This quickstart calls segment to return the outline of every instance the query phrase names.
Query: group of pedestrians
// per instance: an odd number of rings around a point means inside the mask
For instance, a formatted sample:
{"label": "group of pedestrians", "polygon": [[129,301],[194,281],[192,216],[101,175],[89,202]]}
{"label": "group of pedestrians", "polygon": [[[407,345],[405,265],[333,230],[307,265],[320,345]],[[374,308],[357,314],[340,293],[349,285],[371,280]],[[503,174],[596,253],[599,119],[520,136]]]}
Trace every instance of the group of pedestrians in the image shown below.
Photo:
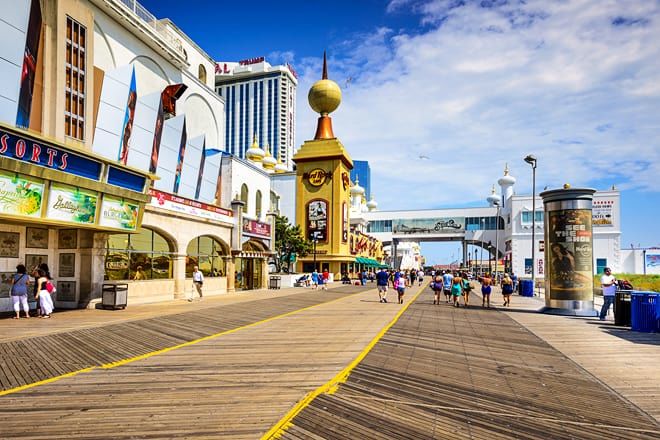
{"label": "group of pedestrians", "polygon": [[387,292],[390,285],[397,293],[397,302],[402,305],[407,286],[413,286],[415,282],[420,283],[417,285],[421,286],[424,280],[424,272],[421,270],[399,271],[388,271],[383,268],[376,274],[376,280],[380,303],[387,303]]}
{"label": "group of pedestrians", "polygon": [[54,304],[52,296],[55,292],[55,288],[52,281],[47,263],[41,263],[28,274],[27,267],[23,264],[16,265],[16,272],[11,279],[11,287],[10,294],[15,314],[14,319],[20,319],[21,307],[26,318],[30,318],[28,296],[30,289],[32,289],[36,303],[36,316],[43,318],[50,318],[54,308]]}
{"label": "group of pedestrians", "polygon": [[[433,304],[440,304],[440,296],[443,292],[447,303],[451,303],[456,307],[460,307],[460,298],[463,297],[463,303],[465,307],[469,307],[470,294],[473,289],[473,287],[466,272],[450,271],[445,271],[434,274],[431,287],[434,292],[434,299]],[[481,285],[482,301],[482,307],[487,308],[491,307],[490,302],[492,290],[495,280],[488,274],[476,278]],[[503,306],[510,307],[510,299],[514,289],[514,284],[513,280],[508,274],[504,274],[500,282],[504,301]]]}

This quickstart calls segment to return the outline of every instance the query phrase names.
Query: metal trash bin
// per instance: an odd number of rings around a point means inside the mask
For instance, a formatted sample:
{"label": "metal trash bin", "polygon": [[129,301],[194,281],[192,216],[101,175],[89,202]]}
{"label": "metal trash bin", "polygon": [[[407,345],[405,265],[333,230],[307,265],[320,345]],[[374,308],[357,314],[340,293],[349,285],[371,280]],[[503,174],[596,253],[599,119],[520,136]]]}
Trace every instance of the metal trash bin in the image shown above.
{"label": "metal trash bin", "polygon": [[102,289],[102,306],[104,309],[108,307],[115,309],[120,308],[125,309],[127,302],[127,298],[128,284],[103,284]]}
{"label": "metal trash bin", "polygon": [[521,285],[521,290],[520,292],[521,296],[528,297],[533,297],[534,295],[534,282],[531,280],[522,280],[520,281]]}
{"label": "metal trash bin", "polygon": [[614,305],[614,319],[615,325],[620,326],[631,326],[631,290],[617,290],[616,293]]}
{"label": "metal trash bin", "polygon": [[271,276],[269,280],[269,289],[280,289],[281,287],[281,276]]}

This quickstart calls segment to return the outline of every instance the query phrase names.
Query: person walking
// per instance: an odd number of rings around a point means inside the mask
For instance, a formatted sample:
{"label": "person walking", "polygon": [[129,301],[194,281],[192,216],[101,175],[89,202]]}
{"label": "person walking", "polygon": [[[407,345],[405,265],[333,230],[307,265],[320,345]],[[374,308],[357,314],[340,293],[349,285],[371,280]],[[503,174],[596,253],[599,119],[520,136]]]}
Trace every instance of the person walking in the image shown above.
{"label": "person walking", "polygon": [[318,275],[317,280],[318,280],[317,283],[321,290],[327,290],[327,281],[323,273],[322,273]]}
{"label": "person walking", "polygon": [[28,291],[29,279],[26,267],[22,264],[16,265],[16,272],[12,278],[12,284],[10,293],[12,300],[14,310],[16,314],[15,319],[20,319],[20,307],[22,306],[25,314],[25,318],[29,318]]}
{"label": "person walking", "polygon": [[318,288],[319,278],[319,274],[315,268],[311,275],[311,279],[313,286],[314,290],[317,290]]}
{"label": "person walking", "polygon": [[[203,298],[203,291],[202,291],[204,279],[203,273],[199,270],[198,266],[194,266],[192,276],[193,280],[193,284],[199,296],[200,302]],[[188,301],[192,302],[194,295],[194,291],[191,290],[191,295]]]}
{"label": "person walking", "polygon": [[447,304],[448,303],[450,302],[452,285],[453,285],[453,276],[450,272],[446,271],[448,272],[444,273],[442,277],[443,281],[443,289]]}
{"label": "person walking", "polygon": [[440,294],[442,293],[443,289],[443,281],[442,277],[439,272],[434,276],[433,280],[434,300],[433,304],[439,304],[440,302]]}
{"label": "person walking", "polygon": [[490,308],[490,297],[492,289],[491,284],[492,286],[492,279],[486,276],[483,276],[478,278],[481,284],[482,302],[482,307]]}
{"label": "person walking", "polygon": [[469,297],[470,293],[472,290],[472,285],[471,285],[466,272],[461,273],[462,282],[463,296],[464,302],[464,306],[467,308],[469,305]]}
{"label": "person walking", "polygon": [[459,300],[463,290],[462,278],[457,274],[452,277],[451,283],[451,287],[450,291],[453,299],[453,304],[455,307],[459,307]]}
{"label": "person walking", "polygon": [[410,286],[414,285],[415,281],[417,277],[417,272],[413,267],[410,272]]}
{"label": "person walking", "polygon": [[383,268],[376,274],[377,291],[378,289],[379,301],[382,303],[387,303],[386,297],[388,288],[389,276],[388,272]]}
{"label": "person walking", "polygon": [[421,268],[417,273],[417,279],[419,283],[418,285],[421,286],[423,282],[424,276],[424,272]]}
{"label": "person walking", "polygon": [[37,269],[37,273],[38,277],[36,281],[38,288],[38,292],[35,298],[39,301],[41,312],[41,318],[50,318],[54,307],[51,295],[53,287],[46,272],[42,269]]}
{"label": "person walking", "polygon": [[616,281],[615,277],[611,274],[611,270],[608,266],[604,269],[604,273],[601,277],[601,284],[603,295],[603,299],[604,301],[598,318],[602,321],[604,321],[611,305],[614,303],[616,292]]}
{"label": "person walking", "polygon": [[513,280],[509,277],[508,273],[505,273],[503,278],[501,282],[502,293],[504,300],[503,306],[510,307],[510,299],[513,292]]}
{"label": "person walking", "polygon": [[403,298],[405,293],[406,283],[406,278],[404,277],[400,277],[397,282],[396,291],[397,289],[398,298],[398,302],[399,304],[403,304]]}

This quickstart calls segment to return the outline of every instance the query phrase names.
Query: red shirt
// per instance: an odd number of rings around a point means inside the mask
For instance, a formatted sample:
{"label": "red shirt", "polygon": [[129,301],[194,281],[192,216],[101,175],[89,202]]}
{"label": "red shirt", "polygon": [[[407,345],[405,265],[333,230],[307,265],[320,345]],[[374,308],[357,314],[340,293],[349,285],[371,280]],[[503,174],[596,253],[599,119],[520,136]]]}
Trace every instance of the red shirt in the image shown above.
{"label": "red shirt", "polygon": [[329,272],[328,271],[324,271],[322,274],[324,280],[328,280],[329,276]]}

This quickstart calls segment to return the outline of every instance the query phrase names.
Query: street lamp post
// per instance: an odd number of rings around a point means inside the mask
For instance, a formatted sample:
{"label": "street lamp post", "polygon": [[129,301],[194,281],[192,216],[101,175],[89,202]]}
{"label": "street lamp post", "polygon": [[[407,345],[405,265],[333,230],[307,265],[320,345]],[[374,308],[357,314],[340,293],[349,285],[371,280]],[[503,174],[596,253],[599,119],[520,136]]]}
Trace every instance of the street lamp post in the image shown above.
{"label": "street lamp post", "polygon": [[318,240],[318,232],[315,232],[314,231],[312,240],[313,244],[313,264],[315,272],[317,270],[316,249],[317,244]]}
{"label": "street lamp post", "polygon": [[532,243],[531,252],[532,266],[531,270],[532,278],[532,287],[534,290],[535,284],[535,225],[536,221],[535,202],[535,174],[537,165],[537,161],[536,157],[530,154],[525,157],[524,160],[527,163],[531,165],[532,169],[532,231]]}
{"label": "street lamp post", "polygon": [[496,237],[495,250],[495,279],[497,280],[498,273],[499,241],[499,227],[500,207],[500,203],[496,201],[494,203],[497,208],[496,219]]}
{"label": "street lamp post", "polygon": [[481,243],[480,256],[479,272],[483,277],[483,258],[484,238],[485,224],[485,220],[483,217],[481,220]]}

